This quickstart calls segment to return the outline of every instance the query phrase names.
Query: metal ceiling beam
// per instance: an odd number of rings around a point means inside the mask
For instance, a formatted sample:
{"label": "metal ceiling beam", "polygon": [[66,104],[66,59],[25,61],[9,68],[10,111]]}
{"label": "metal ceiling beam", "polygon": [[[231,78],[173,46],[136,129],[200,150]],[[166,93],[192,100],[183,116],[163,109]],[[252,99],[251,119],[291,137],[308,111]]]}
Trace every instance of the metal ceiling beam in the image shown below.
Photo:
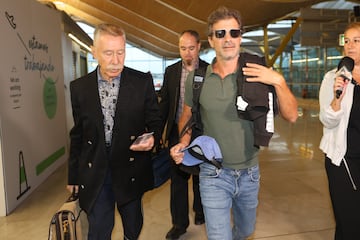
{"label": "metal ceiling beam", "polygon": [[288,33],[284,38],[281,43],[281,44],[277,49],[275,53],[270,60],[268,64],[268,66],[273,66],[277,58],[283,51],[292,37],[295,33],[296,31],[299,27],[301,22],[302,22],[302,18],[299,17],[291,28]]}

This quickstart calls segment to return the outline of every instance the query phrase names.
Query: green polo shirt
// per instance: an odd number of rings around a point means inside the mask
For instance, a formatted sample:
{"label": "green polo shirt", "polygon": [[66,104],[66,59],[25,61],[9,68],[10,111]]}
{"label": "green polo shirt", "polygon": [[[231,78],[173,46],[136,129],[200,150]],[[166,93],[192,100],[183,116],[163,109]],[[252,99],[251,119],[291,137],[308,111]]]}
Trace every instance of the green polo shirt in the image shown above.
{"label": "green polo shirt", "polygon": [[[213,72],[212,65],[209,64],[200,96],[200,112],[204,128],[204,134],[215,138],[219,145],[223,156],[223,166],[229,168],[238,170],[254,166],[258,163],[258,154],[259,148],[254,146],[253,122],[251,121],[240,119],[237,114],[236,103],[237,92],[236,73],[229,74],[222,80],[220,76]],[[185,87],[185,103],[192,108],[193,102],[192,103],[193,92],[192,85],[194,74],[194,70],[188,74]]]}

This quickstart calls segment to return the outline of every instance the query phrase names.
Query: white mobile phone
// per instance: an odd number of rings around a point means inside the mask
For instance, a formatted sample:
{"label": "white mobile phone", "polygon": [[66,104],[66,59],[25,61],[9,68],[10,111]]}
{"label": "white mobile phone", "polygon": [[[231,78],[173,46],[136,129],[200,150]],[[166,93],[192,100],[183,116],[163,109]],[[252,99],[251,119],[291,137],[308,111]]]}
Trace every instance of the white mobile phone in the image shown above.
{"label": "white mobile phone", "polygon": [[135,141],[134,141],[132,145],[140,144],[141,143],[145,141],[151,137],[154,133],[155,132],[150,132],[148,133],[144,133],[144,134],[137,137]]}

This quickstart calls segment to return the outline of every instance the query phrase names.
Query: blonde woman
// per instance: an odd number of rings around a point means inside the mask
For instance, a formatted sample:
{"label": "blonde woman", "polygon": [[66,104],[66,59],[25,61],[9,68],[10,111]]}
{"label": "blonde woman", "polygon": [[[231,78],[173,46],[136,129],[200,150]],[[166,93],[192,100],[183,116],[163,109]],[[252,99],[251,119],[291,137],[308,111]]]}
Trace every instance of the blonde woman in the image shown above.
{"label": "blonde woman", "polygon": [[340,75],[338,70],[334,69],[325,74],[324,79],[321,85],[319,97],[320,107],[320,120],[323,125],[323,136],[320,144],[320,148],[325,154],[325,166],[328,178],[330,195],[332,203],[336,223],[335,240],[343,240],[360,239],[360,230],[359,226],[360,218],[360,150],[359,146],[360,134],[360,27],[360,23],[350,23],[345,30],[345,43],[344,48],[345,58],[354,60],[354,66],[349,78],[347,79]]}

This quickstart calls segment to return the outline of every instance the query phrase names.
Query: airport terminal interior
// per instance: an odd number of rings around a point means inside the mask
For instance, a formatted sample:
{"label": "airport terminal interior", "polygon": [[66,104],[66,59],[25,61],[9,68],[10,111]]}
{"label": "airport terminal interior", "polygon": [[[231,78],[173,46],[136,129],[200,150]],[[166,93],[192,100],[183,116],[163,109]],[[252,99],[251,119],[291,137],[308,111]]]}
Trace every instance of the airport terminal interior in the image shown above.
{"label": "airport terminal interior", "polygon": [[[248,239],[255,240],[333,240],[335,226],[329,194],[327,178],[324,165],[324,156],[319,147],[320,139],[322,135],[322,126],[319,119],[318,91],[324,72],[336,65],[339,58],[326,60],[329,55],[337,54],[341,59],[341,49],[337,46],[330,49],[325,46],[305,47],[300,47],[295,55],[291,51],[282,55],[281,61],[285,61],[287,56],[306,57],[306,62],[299,62],[293,61],[291,66],[282,66],[282,72],[286,77],[291,88],[298,100],[298,119],[296,123],[292,124],[285,121],[278,115],[275,119],[275,132],[268,148],[261,148],[260,157],[260,168],[261,178],[259,200],[255,233]],[[11,240],[23,239],[32,240],[47,239],[50,221],[53,215],[62,205],[69,195],[66,189],[67,179],[67,167],[64,163],[39,186],[13,211],[8,216],[0,217],[0,239]],[[156,240],[165,239],[165,235],[172,226],[169,206],[170,202],[170,181],[160,187],[145,193],[143,200],[144,224],[139,240]],[[180,240],[207,240],[205,225],[194,225],[194,212],[189,212],[190,225],[185,234],[181,236]],[[350,1],[340,0],[323,3],[322,7],[330,5],[332,9],[345,10],[352,9],[355,3],[360,5],[360,1]],[[115,228],[113,232],[113,239],[123,239],[121,221],[117,213]],[[153,1],[170,4],[174,1],[163,0]],[[192,191],[189,191],[189,202],[192,207]],[[69,4],[77,5],[77,1],[67,0]],[[255,51],[249,42],[247,50]],[[160,58],[164,62],[175,57]],[[289,45],[296,42],[290,42],[283,48],[284,52]],[[282,42],[277,42],[270,46],[278,46]],[[296,19],[292,19],[290,24],[296,24]],[[105,2],[123,2],[114,0]],[[305,88],[307,95],[302,95]],[[290,1],[274,1],[272,2],[290,2]],[[274,48],[272,54],[277,54]],[[250,32],[247,37],[252,38]],[[300,3],[305,1],[292,1]],[[136,65],[140,63],[131,62]],[[142,1],[133,1],[138,3]]]}
{"label": "airport terminal interior", "polygon": [[[269,147],[261,150],[260,159],[261,179],[256,228],[255,232],[250,239],[259,240],[331,240],[334,233],[334,223],[329,196],[326,175],[324,167],[324,157],[318,147],[322,132],[322,128],[318,118],[318,106],[316,101],[299,99],[299,118],[295,124],[287,123],[278,116],[275,121],[275,132]],[[55,211],[61,206],[69,194],[65,188],[66,182],[66,166],[64,165],[55,172],[40,186],[12,213],[8,216],[0,218],[0,239],[15,240],[25,238],[29,240],[47,239],[50,220]],[[144,221],[143,229],[139,240],[156,240],[165,239],[166,232],[172,227],[169,206],[170,196],[170,181],[167,181],[163,186],[146,193],[143,199]],[[206,240],[205,225],[198,226],[193,224],[194,214],[189,212],[190,225],[185,234],[181,236],[180,240]],[[116,219],[117,224],[113,233],[113,239],[122,239],[122,229],[119,216],[117,214]],[[191,205],[192,196],[190,191],[190,203]]]}

